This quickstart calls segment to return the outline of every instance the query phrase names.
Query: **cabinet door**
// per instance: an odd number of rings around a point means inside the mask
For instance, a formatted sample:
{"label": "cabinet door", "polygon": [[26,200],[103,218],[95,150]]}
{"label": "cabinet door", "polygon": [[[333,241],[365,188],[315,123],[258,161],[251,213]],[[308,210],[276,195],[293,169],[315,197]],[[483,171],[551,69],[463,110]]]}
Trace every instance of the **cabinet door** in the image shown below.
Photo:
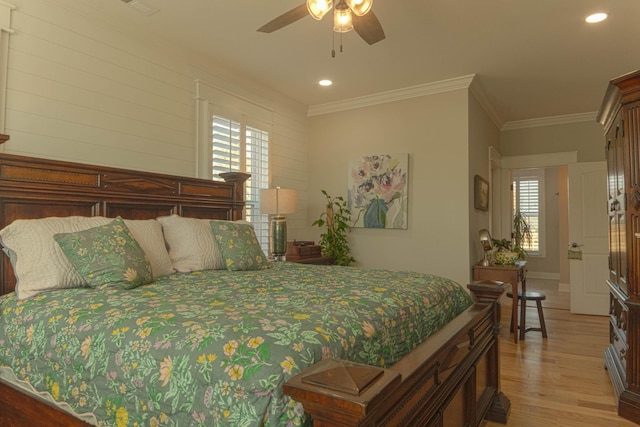
{"label": "cabinet door", "polygon": [[635,102],[624,106],[624,138],[626,142],[627,151],[625,155],[626,159],[627,189],[627,204],[626,208],[627,230],[627,254],[629,262],[628,267],[628,284],[627,295],[637,295],[640,291],[638,288],[638,283],[640,272],[640,102]]}
{"label": "cabinet door", "polygon": [[625,163],[624,131],[622,117],[619,113],[606,136],[607,143],[606,147],[607,151],[608,184],[609,244],[610,250],[609,271],[610,280],[627,294],[626,230],[625,193],[626,188],[624,167]]}

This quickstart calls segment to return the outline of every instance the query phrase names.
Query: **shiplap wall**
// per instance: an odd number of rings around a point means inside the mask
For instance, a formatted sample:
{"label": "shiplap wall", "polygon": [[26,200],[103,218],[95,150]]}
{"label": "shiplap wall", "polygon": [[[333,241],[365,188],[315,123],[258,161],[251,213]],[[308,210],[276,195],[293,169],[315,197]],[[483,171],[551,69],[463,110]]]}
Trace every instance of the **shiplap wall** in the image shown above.
{"label": "shiplap wall", "polygon": [[300,212],[290,217],[290,234],[294,237],[308,227],[306,213],[308,127],[305,107],[268,90],[238,79],[231,81],[208,60],[206,69],[195,65],[206,62],[184,49],[178,50],[112,26],[96,7],[95,2],[81,2],[77,0],[13,0],[12,27],[16,32],[10,37],[7,80],[6,133],[12,137],[2,149],[10,153],[196,177],[196,78],[212,82],[220,86],[228,86],[230,91],[241,91],[241,96],[267,102],[273,110],[273,123],[271,140],[272,184],[299,189],[300,194]]}

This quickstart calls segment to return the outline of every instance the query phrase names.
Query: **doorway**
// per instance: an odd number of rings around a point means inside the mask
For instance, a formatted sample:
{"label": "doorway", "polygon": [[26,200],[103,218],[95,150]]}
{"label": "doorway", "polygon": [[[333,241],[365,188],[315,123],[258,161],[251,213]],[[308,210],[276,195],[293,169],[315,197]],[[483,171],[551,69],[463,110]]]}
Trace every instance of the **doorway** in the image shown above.
{"label": "doorway", "polygon": [[[499,168],[492,169],[492,181],[498,185],[500,204],[494,204],[497,208],[492,218],[492,232],[498,236],[509,235],[511,227],[511,194],[512,170],[539,168],[545,169],[546,183],[555,182],[558,187],[546,192],[546,199],[552,203],[547,206],[547,226],[551,224],[558,229],[551,234],[548,228],[546,235],[555,240],[547,239],[545,256],[539,258],[531,257],[528,261],[528,289],[534,290],[533,286],[539,286],[540,290],[559,293],[556,300],[559,305],[566,306],[567,296],[571,296],[571,263],[581,263],[582,271],[601,271],[602,258],[594,261],[593,257],[580,261],[569,260],[567,254],[571,241],[569,236],[570,224],[575,222],[577,218],[570,218],[569,209],[570,198],[568,166],[577,164],[577,152],[567,152],[541,155],[502,157]],[[583,284],[585,276],[575,278],[582,287],[597,293],[606,286],[603,279],[598,287],[597,278],[588,285]],[[608,305],[598,302],[602,307],[595,311],[589,311],[590,314],[606,312]],[[574,210],[573,215],[581,215],[586,210]],[[549,221],[549,216],[553,215],[557,212],[554,221]],[[578,306],[575,312],[585,312]]]}

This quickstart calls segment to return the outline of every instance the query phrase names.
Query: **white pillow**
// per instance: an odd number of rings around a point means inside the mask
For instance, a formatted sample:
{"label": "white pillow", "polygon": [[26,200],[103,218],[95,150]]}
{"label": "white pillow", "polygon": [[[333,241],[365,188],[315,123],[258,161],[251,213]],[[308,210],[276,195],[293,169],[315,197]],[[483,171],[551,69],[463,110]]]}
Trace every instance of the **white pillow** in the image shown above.
{"label": "white pillow", "polygon": [[216,243],[211,230],[209,219],[188,218],[177,215],[156,218],[161,223],[167,249],[174,269],[180,272],[187,272],[201,270],[226,269],[225,263]]}
{"label": "white pillow", "polygon": [[16,294],[18,299],[25,299],[47,290],[79,287],[83,287],[85,282],[72,266],[53,237],[54,234],[82,231],[94,227],[107,224],[112,220],[104,217],[88,217],[73,216],[69,217],[54,217],[38,219],[16,220],[0,231],[0,244],[11,254],[16,280]]}
{"label": "white pillow", "polygon": [[174,273],[171,261],[165,245],[161,224],[157,221],[153,219],[147,220],[131,220],[125,219],[124,221],[134,237],[147,256],[151,265],[154,279],[155,278]]}

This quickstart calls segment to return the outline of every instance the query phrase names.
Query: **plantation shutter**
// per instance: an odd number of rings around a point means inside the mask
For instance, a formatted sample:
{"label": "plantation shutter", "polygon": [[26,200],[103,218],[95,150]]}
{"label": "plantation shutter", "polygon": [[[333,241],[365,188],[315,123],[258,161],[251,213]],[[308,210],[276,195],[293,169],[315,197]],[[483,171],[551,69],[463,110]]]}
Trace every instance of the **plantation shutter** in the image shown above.
{"label": "plantation shutter", "polygon": [[542,210],[541,201],[543,177],[543,170],[527,170],[528,174],[517,175],[514,177],[513,186],[514,189],[513,194],[514,197],[513,204],[514,213],[518,211],[524,215],[530,227],[532,237],[531,242],[523,241],[523,248],[529,255],[535,255],[541,253],[541,236]]}

